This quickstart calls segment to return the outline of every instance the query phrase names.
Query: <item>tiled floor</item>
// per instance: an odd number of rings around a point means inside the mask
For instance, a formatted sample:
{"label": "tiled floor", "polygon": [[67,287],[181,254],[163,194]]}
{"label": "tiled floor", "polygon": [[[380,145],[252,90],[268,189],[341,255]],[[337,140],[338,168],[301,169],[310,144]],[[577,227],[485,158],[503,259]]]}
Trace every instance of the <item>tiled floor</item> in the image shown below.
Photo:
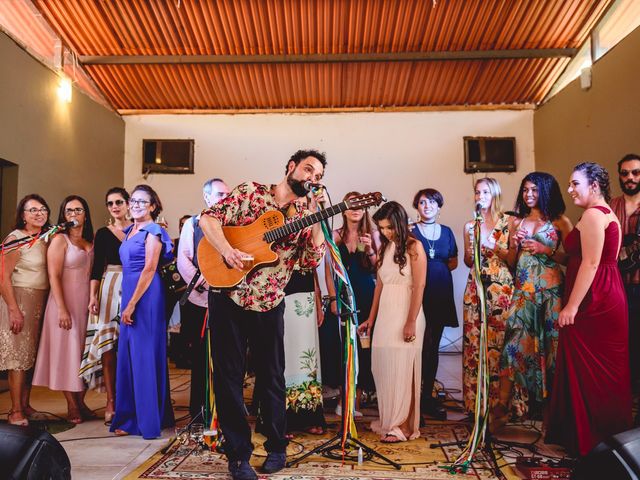
{"label": "tiled floor", "polygon": [[[160,449],[169,444],[174,433],[174,429],[164,431],[161,439],[149,441],[135,436],[117,437],[110,433],[101,419],[86,422],[55,436],[63,445],[71,461],[73,478],[95,480],[123,478]],[[438,372],[438,378],[457,400],[461,399],[461,354],[442,355]],[[186,416],[189,390],[189,371],[172,369],[171,375],[172,399],[177,419]],[[44,388],[36,387],[32,395],[32,404],[36,409],[62,416],[66,415],[66,404],[60,392],[52,392]],[[507,429],[503,437],[511,440],[530,441],[535,438],[535,432],[518,429]],[[87,404],[101,415],[105,404],[105,395],[89,391],[87,395]],[[9,393],[5,392],[0,394],[0,412],[5,412],[10,408]],[[461,412],[452,410],[448,412],[450,420],[459,420],[464,416]],[[183,424],[188,420],[184,418],[178,424]]]}

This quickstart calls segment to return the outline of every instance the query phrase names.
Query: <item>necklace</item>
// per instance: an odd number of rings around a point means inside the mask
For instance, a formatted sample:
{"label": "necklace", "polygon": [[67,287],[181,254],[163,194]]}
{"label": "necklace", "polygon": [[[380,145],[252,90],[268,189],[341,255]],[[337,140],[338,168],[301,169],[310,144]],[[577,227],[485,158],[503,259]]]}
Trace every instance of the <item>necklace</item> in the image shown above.
{"label": "necklace", "polygon": [[[427,234],[426,230],[424,230],[424,232],[421,228],[420,230],[423,235],[423,236],[427,242],[429,248],[427,253],[430,259],[434,259],[435,255],[435,240],[430,240],[428,235]],[[430,225],[434,225],[432,232],[431,231],[432,237],[435,233],[436,228],[435,223],[437,222],[433,221],[435,222],[419,222],[422,224]]]}

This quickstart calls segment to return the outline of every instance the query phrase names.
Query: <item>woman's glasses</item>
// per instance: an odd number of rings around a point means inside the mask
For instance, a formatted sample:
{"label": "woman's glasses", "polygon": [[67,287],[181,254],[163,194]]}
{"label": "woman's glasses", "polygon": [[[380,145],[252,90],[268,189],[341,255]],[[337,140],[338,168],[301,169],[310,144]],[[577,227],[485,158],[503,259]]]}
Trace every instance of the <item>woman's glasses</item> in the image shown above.
{"label": "woman's glasses", "polygon": [[138,205],[141,206],[145,206],[151,203],[151,202],[147,200],[137,199],[132,199],[134,198],[130,199],[130,204],[134,206]]}
{"label": "woman's glasses", "polygon": [[80,207],[76,207],[78,208],[68,208],[64,210],[65,215],[79,215],[85,212],[85,209]]}
{"label": "woman's glasses", "polygon": [[124,200],[120,199],[113,201],[107,201],[106,204],[109,208],[114,206],[114,205],[118,206],[122,206],[125,202]]}
{"label": "woman's glasses", "polygon": [[33,208],[25,209],[23,210],[33,215],[35,215],[39,213],[45,215],[49,212],[47,208],[45,207],[38,208],[32,207]]}

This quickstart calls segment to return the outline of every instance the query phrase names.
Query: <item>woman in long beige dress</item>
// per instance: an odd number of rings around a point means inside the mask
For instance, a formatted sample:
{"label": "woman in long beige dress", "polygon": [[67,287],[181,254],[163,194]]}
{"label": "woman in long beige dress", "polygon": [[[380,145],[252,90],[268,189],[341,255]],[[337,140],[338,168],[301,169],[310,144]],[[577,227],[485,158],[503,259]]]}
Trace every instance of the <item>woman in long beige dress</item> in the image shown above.
{"label": "woman in long beige dress", "polygon": [[381,442],[392,443],[414,439],[419,437],[422,346],[426,324],[422,306],[427,264],[423,245],[409,233],[407,213],[398,202],[389,202],[381,207],[373,216],[381,235],[381,252],[378,264],[377,278],[372,308],[368,319],[359,326],[358,333],[370,332],[375,322],[375,330],[372,342],[372,370],[378,397],[379,420],[372,423],[371,428],[381,436]]}
{"label": "woman in long beige dress", "polygon": [[[0,292],[2,296],[0,300],[0,370],[8,370],[9,385],[12,407],[8,415],[8,423],[23,426],[28,425],[28,417],[36,413],[29,403],[31,386],[28,379],[35,362],[41,323],[49,286],[46,261],[46,245],[41,239],[32,245],[20,248],[4,255],[2,277],[0,284]],[[5,243],[40,233],[42,229],[48,222],[49,208],[44,199],[35,193],[24,197],[19,203],[17,208],[15,228],[5,239]]]}

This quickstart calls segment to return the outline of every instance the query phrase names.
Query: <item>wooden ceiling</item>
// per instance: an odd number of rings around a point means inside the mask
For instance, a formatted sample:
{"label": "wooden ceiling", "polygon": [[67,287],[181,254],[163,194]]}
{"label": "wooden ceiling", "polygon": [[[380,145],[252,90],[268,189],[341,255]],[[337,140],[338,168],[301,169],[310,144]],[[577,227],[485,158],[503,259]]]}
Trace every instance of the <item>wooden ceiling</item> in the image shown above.
{"label": "wooden ceiling", "polygon": [[148,0],[33,0],[35,6],[68,47],[77,54],[81,64],[113,107],[121,113],[215,111],[343,111],[369,109],[418,109],[487,106],[494,108],[531,106],[540,103],[613,0]]}

